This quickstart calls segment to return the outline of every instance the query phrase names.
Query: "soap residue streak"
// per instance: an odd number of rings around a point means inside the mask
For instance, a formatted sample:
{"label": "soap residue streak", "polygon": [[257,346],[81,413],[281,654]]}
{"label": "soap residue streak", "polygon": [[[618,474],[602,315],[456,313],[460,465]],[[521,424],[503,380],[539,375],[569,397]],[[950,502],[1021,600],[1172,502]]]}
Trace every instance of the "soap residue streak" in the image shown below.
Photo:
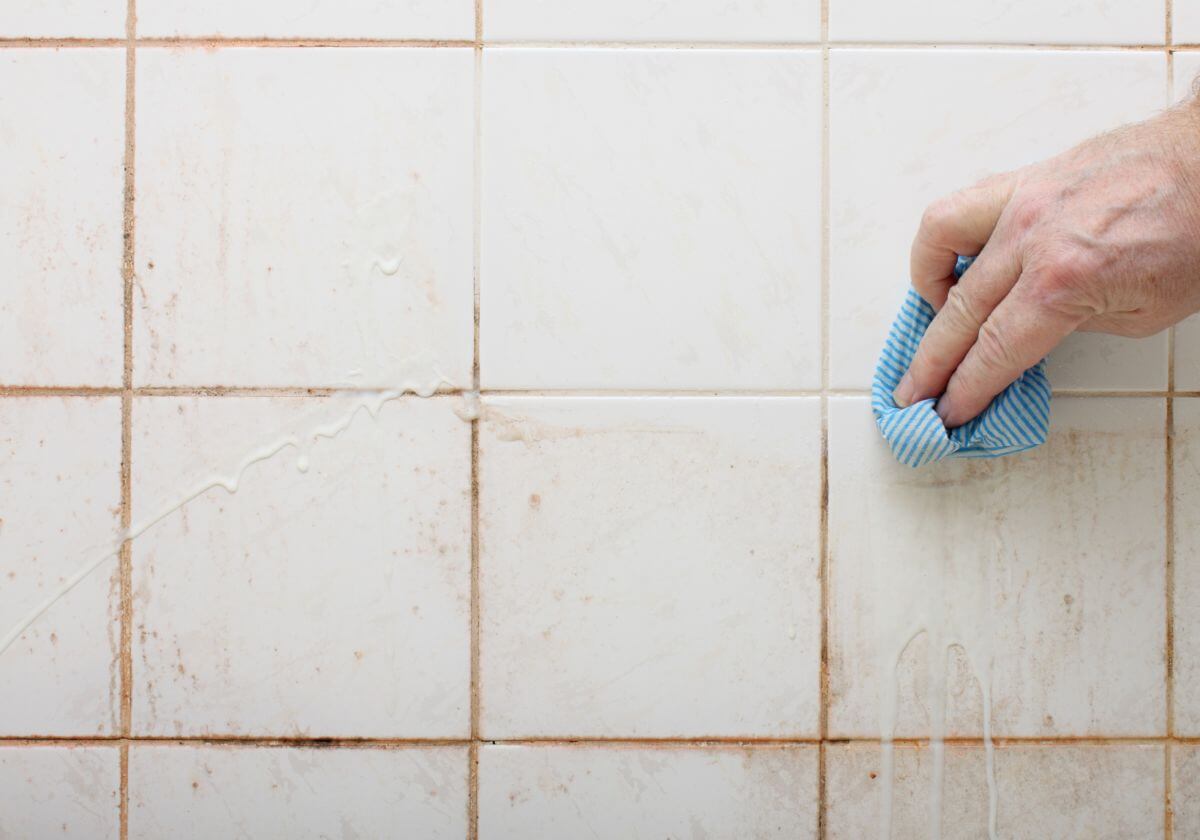
{"label": "soap residue streak", "polygon": [[[925,837],[940,840],[945,770],[945,737],[947,725],[948,661],[957,649],[963,653],[980,690],[988,804],[988,838],[996,840],[998,803],[991,721],[992,627],[991,581],[998,544],[988,545],[981,538],[971,500],[959,497],[961,488],[949,487],[945,493],[934,487],[904,486],[913,508],[902,513],[914,525],[912,532],[890,534],[891,545],[881,551],[873,547],[875,601],[878,611],[876,646],[880,676],[881,788],[879,840],[890,840],[893,827],[895,768],[894,739],[898,723],[900,664],[907,650],[923,635],[927,646],[929,754],[933,764],[929,792],[930,823]],[[896,551],[907,540],[921,547],[919,551]],[[953,581],[955,601],[948,600],[947,581]],[[882,533],[877,522],[869,533]]]}
{"label": "soap residue streak", "polygon": [[[107,561],[118,556],[123,545],[138,538],[193,500],[218,487],[230,494],[237,492],[247,471],[255,465],[273,458],[286,450],[296,450],[295,468],[302,474],[309,469],[311,449],[319,442],[336,438],[349,428],[361,412],[366,412],[374,421],[386,404],[410,393],[420,397],[432,397],[441,386],[450,383],[440,372],[432,381],[408,382],[397,388],[378,391],[346,392],[345,396],[351,400],[350,406],[337,418],[328,422],[312,422],[270,440],[246,454],[228,473],[206,477],[164,505],[153,514],[116,534],[110,542],[59,584],[46,598],[34,607],[0,638],[1,656],[30,626]],[[479,398],[477,392],[463,394],[466,408],[455,406],[455,414],[466,423],[479,416]]]}

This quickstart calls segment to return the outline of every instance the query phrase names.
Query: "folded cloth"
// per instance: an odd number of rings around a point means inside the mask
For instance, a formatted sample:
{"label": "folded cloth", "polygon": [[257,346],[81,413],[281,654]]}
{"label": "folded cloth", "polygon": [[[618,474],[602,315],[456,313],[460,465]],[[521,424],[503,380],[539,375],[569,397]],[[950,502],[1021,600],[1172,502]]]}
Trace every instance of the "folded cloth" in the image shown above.
{"label": "folded cloth", "polygon": [[[996,457],[1032,448],[1045,442],[1049,424],[1051,391],[1045,372],[1045,359],[1026,371],[994,399],[980,415],[963,426],[948,431],[934,409],[936,399],[930,398],[899,409],[891,395],[911,363],[921,338],[935,316],[934,309],[911,288],[900,312],[892,326],[875,371],[872,390],[872,409],[879,429],[897,459],[908,466],[917,467],[952,455],[958,457]],[[956,277],[961,277],[974,258],[960,257],[955,268]]]}

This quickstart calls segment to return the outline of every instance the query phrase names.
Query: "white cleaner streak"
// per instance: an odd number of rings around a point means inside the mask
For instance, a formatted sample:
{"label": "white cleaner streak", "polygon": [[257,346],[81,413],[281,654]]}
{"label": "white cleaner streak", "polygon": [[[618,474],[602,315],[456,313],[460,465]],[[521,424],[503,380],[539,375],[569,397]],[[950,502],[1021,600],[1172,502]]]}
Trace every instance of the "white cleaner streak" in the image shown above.
{"label": "white cleaner streak", "polygon": [[[57,588],[5,633],[0,639],[1,656],[27,629],[67,594],[109,560],[118,555],[123,545],[141,536],[190,502],[211,490],[220,488],[231,494],[236,493],[246,472],[255,465],[273,458],[285,450],[294,448],[297,452],[296,468],[304,473],[308,468],[311,447],[319,441],[335,439],[350,427],[359,413],[364,410],[375,420],[384,405],[409,393],[422,397],[431,397],[440,386],[450,382],[439,374],[434,383],[408,384],[396,389],[350,393],[355,402],[337,419],[268,442],[248,453],[229,474],[213,476],[203,480],[143,521],[134,524],[117,535],[107,547],[61,582]],[[477,407],[479,398],[468,394],[468,405]]]}
{"label": "white cleaner streak", "polygon": [[[880,840],[890,840],[893,831],[895,770],[894,741],[898,718],[900,664],[907,650],[919,636],[925,635],[928,646],[925,664],[928,672],[929,746],[933,764],[929,792],[929,821],[924,837],[940,840],[945,778],[945,740],[948,694],[948,659],[957,647],[963,652],[981,693],[988,804],[987,837],[996,840],[998,801],[991,714],[993,653],[992,584],[995,557],[1003,550],[998,537],[989,544],[979,536],[984,532],[970,509],[972,501],[956,498],[953,487],[947,492],[915,485],[905,488],[910,495],[904,513],[913,523],[940,522],[941,533],[932,538],[919,526],[910,533],[892,535],[902,543],[912,540],[922,549],[917,552],[894,552],[894,543],[876,556],[875,594],[879,617],[876,653],[882,678],[880,693],[881,797],[878,829]],[[956,599],[949,601],[948,583],[952,581]]]}

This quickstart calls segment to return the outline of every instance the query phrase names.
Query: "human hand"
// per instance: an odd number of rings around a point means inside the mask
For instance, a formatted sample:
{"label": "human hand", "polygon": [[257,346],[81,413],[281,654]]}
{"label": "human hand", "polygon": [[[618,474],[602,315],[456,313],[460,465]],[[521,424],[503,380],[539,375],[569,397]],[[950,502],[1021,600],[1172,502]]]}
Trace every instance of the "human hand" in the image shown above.
{"label": "human hand", "polygon": [[[1076,329],[1139,337],[1155,334],[1200,309],[1200,97],[1150,119],[1092,139],[1050,160],[994,177],[933,203],[924,215],[912,248],[911,273],[914,289],[938,311],[893,396],[900,407],[940,395],[936,408],[947,427],[959,426],[981,413],[996,395]],[[957,254],[979,256],[957,284],[953,272]]]}

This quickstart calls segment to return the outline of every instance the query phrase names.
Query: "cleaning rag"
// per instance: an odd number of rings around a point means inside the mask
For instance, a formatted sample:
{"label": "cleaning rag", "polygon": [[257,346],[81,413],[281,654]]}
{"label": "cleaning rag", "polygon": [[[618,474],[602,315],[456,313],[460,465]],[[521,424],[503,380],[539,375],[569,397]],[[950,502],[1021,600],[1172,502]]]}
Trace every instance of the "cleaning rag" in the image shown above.
{"label": "cleaning rag", "polygon": [[[909,466],[916,467],[948,457],[996,457],[1033,448],[1045,441],[1049,427],[1051,390],[1045,374],[1044,359],[1028,370],[996,397],[980,415],[963,426],[948,430],[935,411],[936,398],[926,399],[904,408],[897,407],[892,394],[911,362],[921,339],[935,315],[933,308],[911,288],[892,327],[875,370],[872,391],[872,409],[879,429],[898,461]],[[955,268],[955,277],[961,277],[974,258],[960,257]]]}

